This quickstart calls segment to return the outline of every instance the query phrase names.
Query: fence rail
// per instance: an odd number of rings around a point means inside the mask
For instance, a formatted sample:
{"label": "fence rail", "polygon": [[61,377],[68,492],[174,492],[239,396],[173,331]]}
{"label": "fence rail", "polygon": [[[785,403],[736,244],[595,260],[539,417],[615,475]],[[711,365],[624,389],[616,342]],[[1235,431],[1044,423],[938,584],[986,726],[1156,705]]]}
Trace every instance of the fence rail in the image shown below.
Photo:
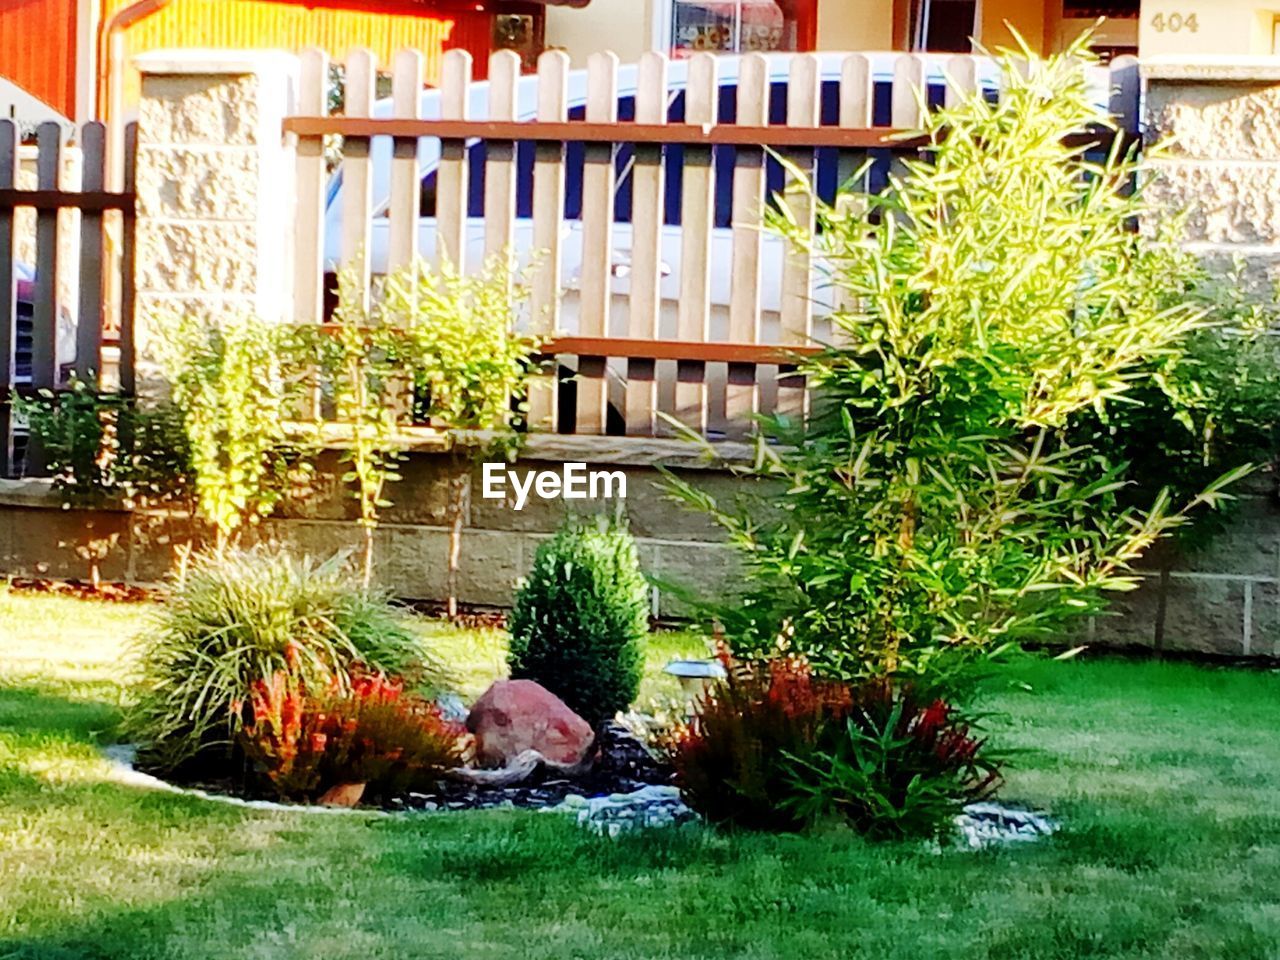
{"label": "fence rail", "polygon": [[[38,127],[34,152],[22,144],[16,123],[0,119],[0,476],[8,476],[15,466],[17,446],[9,396],[63,388],[71,377],[102,389],[106,346],[116,351],[114,387],[131,394],[134,387],[133,352],[135,233],[134,166],[136,127],[127,128],[123,191],[106,191],[106,130],[102,123],[87,123],[76,132],[74,150],[63,143],[63,126],[49,122]],[[74,154],[79,162],[79,185],[68,185],[67,159]],[[39,471],[39,451],[27,450],[26,472]],[[34,211],[34,225],[24,230],[22,211]]]}
{"label": "fence rail", "polygon": [[[761,411],[805,412],[806,393],[789,362],[829,335],[830,295],[819,290],[812,255],[760,230],[772,197],[794,186],[797,171],[813,180],[824,200],[871,160],[863,190],[880,190],[895,159],[928,148],[918,131],[923,111],[969,92],[1000,96],[996,70],[987,58],[875,54],[718,57],[707,53],[676,63],[654,53],[623,69],[611,53],[592,56],[585,71],[571,72],[564,53],[544,53],[534,76],[522,76],[519,59],[509,50],[492,55],[485,83],[472,83],[472,58],[462,51],[446,54],[441,89],[423,94],[421,56],[406,50],[393,63],[391,102],[376,105],[372,92],[379,65],[367,50],[348,58],[345,116],[326,116],[328,60],[319,50],[303,54],[302,115],[286,119],[285,130],[296,137],[300,200],[296,231],[295,309],[300,322],[323,323],[327,273],[349,271],[368,289],[372,278],[425,255],[465,271],[504,251],[518,263],[541,260],[533,280],[530,325],[547,342],[548,368],[560,383],[536,382],[530,401],[533,428],[595,434],[661,435],[668,415],[713,437],[741,437]],[[1136,60],[1121,58],[1100,76],[1116,129],[1084,129],[1070,139],[1074,146],[1103,148],[1137,139],[1138,94]],[[335,191],[326,194],[325,137],[342,137],[342,161]],[[811,225],[815,211],[799,194],[790,201],[791,215]]]}

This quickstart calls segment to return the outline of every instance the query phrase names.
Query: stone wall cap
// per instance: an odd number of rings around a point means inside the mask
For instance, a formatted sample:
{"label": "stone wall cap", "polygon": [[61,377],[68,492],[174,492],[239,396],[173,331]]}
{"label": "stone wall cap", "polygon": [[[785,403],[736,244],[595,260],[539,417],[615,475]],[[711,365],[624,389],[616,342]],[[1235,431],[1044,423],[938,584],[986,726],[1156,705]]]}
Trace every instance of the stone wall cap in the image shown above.
{"label": "stone wall cap", "polygon": [[44,508],[61,506],[61,496],[54,487],[52,480],[43,478],[9,479],[0,478],[0,506],[15,507],[31,507]]}
{"label": "stone wall cap", "polygon": [[185,76],[208,75],[252,75],[296,72],[299,58],[284,51],[270,50],[240,50],[205,48],[165,49],[146,52],[135,56],[132,61],[138,72],[149,75],[174,75]]}
{"label": "stone wall cap", "polygon": [[1162,55],[1143,59],[1141,66],[1141,75],[1147,80],[1246,83],[1253,82],[1280,82],[1280,56],[1246,56]]}

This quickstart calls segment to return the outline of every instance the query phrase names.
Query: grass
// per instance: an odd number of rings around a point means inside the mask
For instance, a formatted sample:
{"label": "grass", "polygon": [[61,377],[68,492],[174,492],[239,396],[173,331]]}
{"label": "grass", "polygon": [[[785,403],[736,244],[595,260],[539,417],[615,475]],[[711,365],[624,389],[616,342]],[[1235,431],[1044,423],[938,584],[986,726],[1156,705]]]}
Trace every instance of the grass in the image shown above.
{"label": "grass", "polygon": [[[838,828],[798,837],[726,835],[694,827],[609,840],[589,836],[556,816],[508,811],[394,818],[253,812],[122,785],[111,778],[97,747],[111,738],[121,695],[119,645],[145,610],[0,593],[0,958],[172,960],[215,958],[693,958],[1138,957],[1161,958],[1276,957],[1280,949],[1280,678],[1272,674],[1117,661],[1029,664],[1009,673],[990,703],[996,742],[1021,751],[1005,797],[1051,809],[1066,825],[1049,843],[999,853],[932,852],[912,844],[870,845]],[[434,628],[437,643],[465,668],[470,691],[482,686],[502,663],[502,636]],[[662,642],[684,653],[696,640],[678,636]],[[654,649],[649,664],[659,664],[671,650]]]}

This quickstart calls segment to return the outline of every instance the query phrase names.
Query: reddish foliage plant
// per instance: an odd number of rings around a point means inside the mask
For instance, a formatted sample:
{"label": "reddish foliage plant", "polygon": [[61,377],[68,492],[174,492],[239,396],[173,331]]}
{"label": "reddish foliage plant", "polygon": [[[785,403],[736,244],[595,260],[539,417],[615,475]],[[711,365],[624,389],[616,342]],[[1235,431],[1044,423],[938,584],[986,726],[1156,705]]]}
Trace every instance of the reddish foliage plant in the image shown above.
{"label": "reddish foliage plant", "polygon": [[794,830],[802,828],[807,820],[788,802],[795,792],[791,782],[792,756],[810,756],[826,723],[842,718],[853,705],[847,686],[814,678],[806,662],[791,657],[764,663],[734,662],[725,657],[728,679],[705,693],[698,701],[691,722],[673,731],[665,744],[685,801],[709,821],[753,829]]}
{"label": "reddish foliage plant", "polygon": [[998,766],[979,757],[983,742],[971,736],[969,726],[943,701],[918,704],[910,690],[880,682],[856,685],[815,677],[804,659],[788,658],[756,663],[735,662],[725,657],[728,679],[699,698],[691,721],[673,732],[664,745],[674,766],[684,800],[710,821],[752,829],[797,830],[824,812],[841,815],[860,831],[873,836],[938,834],[962,803],[990,794],[999,783]]}
{"label": "reddish foliage plant", "polygon": [[442,769],[460,764],[463,726],[445,719],[436,704],[405,691],[401,683],[373,673],[356,673],[348,690],[334,686],[315,694],[291,673],[279,671],[268,680],[255,681],[250,691],[248,707],[251,714],[239,738],[246,755],[281,799],[308,800],[337,784],[366,782],[373,791],[388,792],[434,781]]}

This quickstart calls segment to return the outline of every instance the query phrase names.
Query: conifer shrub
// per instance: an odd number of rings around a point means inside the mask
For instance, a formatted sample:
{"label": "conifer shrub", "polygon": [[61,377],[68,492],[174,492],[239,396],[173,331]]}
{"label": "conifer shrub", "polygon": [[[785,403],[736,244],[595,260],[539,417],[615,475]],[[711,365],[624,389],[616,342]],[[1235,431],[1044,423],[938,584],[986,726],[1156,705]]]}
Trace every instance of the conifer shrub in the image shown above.
{"label": "conifer shrub", "polygon": [[570,708],[596,727],[630,705],[638,691],[643,669],[643,643],[648,631],[648,588],[640,569],[635,541],[626,526],[619,522],[570,518],[553,538],[539,546],[531,573],[519,589],[511,619],[510,667],[512,679],[532,679],[565,701]]}

